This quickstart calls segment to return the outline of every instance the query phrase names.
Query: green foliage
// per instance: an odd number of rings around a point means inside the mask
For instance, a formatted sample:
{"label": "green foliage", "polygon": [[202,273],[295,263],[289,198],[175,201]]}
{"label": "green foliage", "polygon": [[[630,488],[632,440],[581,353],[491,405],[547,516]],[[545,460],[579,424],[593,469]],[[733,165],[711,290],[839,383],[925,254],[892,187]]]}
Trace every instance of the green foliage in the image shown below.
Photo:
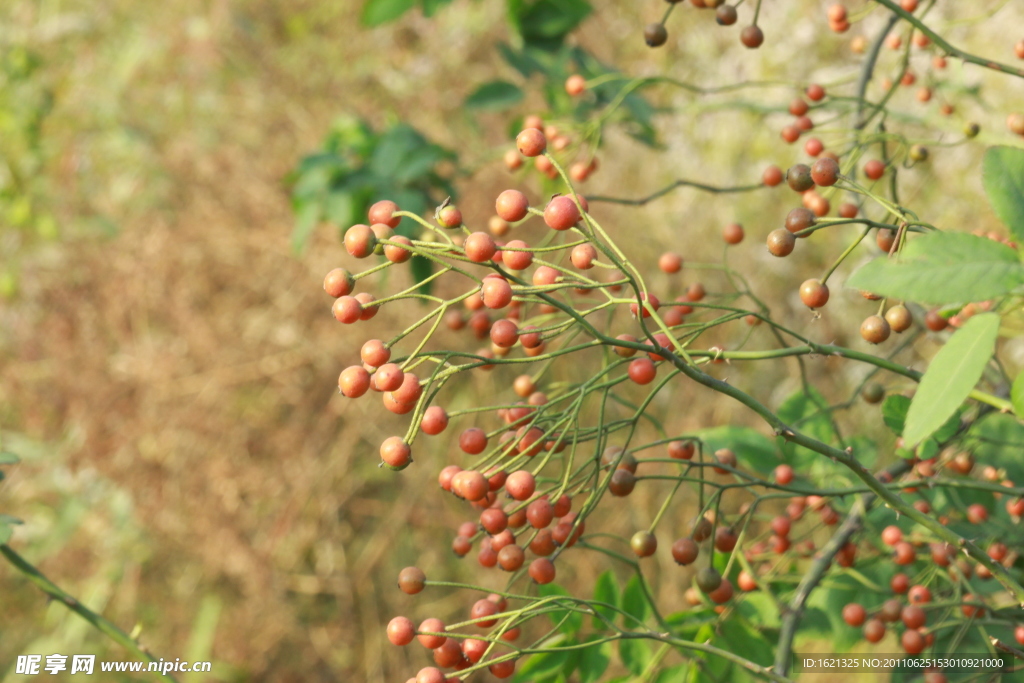
{"label": "green foliage", "polygon": [[623,626],[628,629],[635,629],[646,620],[650,613],[650,607],[642,584],[642,580],[639,574],[634,574],[627,583],[622,593],[621,600],[621,609],[633,619],[623,615]]}
{"label": "green foliage", "polygon": [[966,399],[981,377],[985,367],[994,352],[1000,321],[999,316],[993,313],[983,313],[970,318],[962,327],[954,333],[933,359],[923,377],[908,410],[903,435],[906,447],[913,447],[932,434],[952,416]]}
{"label": "green foliage", "polygon": [[1024,243],[1024,150],[1005,146],[996,146],[987,149],[983,162],[983,184],[993,210],[1010,230],[1017,243]]}
{"label": "green foliage", "polygon": [[[613,607],[607,607],[598,605],[592,606],[595,612],[609,622],[614,622],[618,613],[615,608],[618,608],[620,603],[618,583],[613,572],[609,570],[602,573],[595,583],[593,597],[594,601],[608,604]],[[594,615],[593,620],[594,627],[600,629],[605,628],[605,621]]]}
{"label": "green foliage", "polygon": [[[402,123],[394,125],[381,132],[376,132],[364,121],[344,116],[335,122],[321,150],[302,159],[290,176],[293,209],[296,215],[296,224],[292,234],[292,248],[297,253],[302,252],[314,230],[323,221],[333,224],[342,232],[352,225],[366,221],[366,213],[371,204],[382,199],[390,199],[396,202],[401,210],[421,215],[429,212],[447,196],[455,196],[450,176],[441,172],[439,164],[458,160],[456,154],[429,141],[412,127]],[[411,259],[412,273],[417,282],[423,282],[434,270],[429,260],[417,255]],[[421,228],[406,217],[395,231],[410,238],[417,238]],[[423,289],[429,291],[429,282]]]}
{"label": "green foliage", "polygon": [[638,638],[625,638],[619,640],[619,656],[624,666],[634,675],[640,675],[645,669],[652,657],[651,647],[646,640]]}
{"label": "green foliage", "polygon": [[1018,417],[1024,418],[1024,372],[1020,372],[1014,381],[1011,392],[1011,400],[1014,410]]}
{"label": "green foliage", "polygon": [[[555,609],[548,614],[553,624],[563,633],[570,636],[576,634],[582,626],[583,620],[583,615],[577,611],[559,609]],[[564,596],[570,596],[569,592],[564,588],[557,584],[548,584],[539,586],[538,593],[541,597]]]}
{"label": "green foliage", "polygon": [[932,304],[964,303],[983,300],[1007,294],[1024,285],[1024,268],[1017,253],[1009,247],[993,240],[965,233],[936,232],[909,239],[904,249],[897,258],[880,257],[864,265],[848,279],[847,286],[898,299],[906,299]]}
{"label": "green foliage", "polygon": [[555,50],[560,47],[567,35],[591,13],[592,9],[587,0],[507,0],[509,23],[524,44],[548,50]]}
{"label": "green foliage", "polygon": [[1020,456],[1024,451],[1024,424],[1010,414],[992,413],[975,422],[967,433],[967,443],[977,459],[1006,470],[1008,478],[1016,482],[1024,481],[1024,460]]}
{"label": "green foliage", "polygon": [[714,451],[723,448],[729,448],[736,453],[738,464],[762,473],[768,472],[781,462],[779,450],[770,438],[751,428],[724,425],[697,431],[695,435],[704,443],[705,457],[709,457]]}
{"label": "green foliage", "polygon": [[[595,683],[601,679],[607,669],[611,659],[612,647],[610,643],[594,644],[582,650],[580,654],[578,668],[580,683]],[[584,642],[592,642],[599,639],[599,636],[591,636]]]}
{"label": "green foliage", "polygon": [[466,107],[472,109],[501,110],[520,102],[524,96],[523,91],[517,86],[506,81],[497,80],[483,84],[467,97],[464,103]]}
{"label": "green foliage", "polygon": [[[777,413],[780,419],[793,429],[797,429],[824,443],[833,444],[837,437],[830,417],[828,401],[818,391],[811,389],[809,393],[799,390],[786,399],[779,407]],[[813,472],[812,481],[818,482],[829,472],[833,472],[838,469],[834,464],[822,458],[813,451],[789,442],[780,436],[778,442],[784,461],[800,471],[809,474]]]}

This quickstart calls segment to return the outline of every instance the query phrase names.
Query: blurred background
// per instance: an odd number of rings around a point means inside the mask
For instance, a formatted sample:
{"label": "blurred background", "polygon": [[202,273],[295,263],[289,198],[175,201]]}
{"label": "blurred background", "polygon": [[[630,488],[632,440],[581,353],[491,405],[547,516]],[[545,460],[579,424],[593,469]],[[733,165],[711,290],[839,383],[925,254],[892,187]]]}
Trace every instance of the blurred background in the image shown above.
{"label": "blurred background", "polygon": [[[184,680],[395,682],[424,664],[425,654],[386,647],[382,628],[393,615],[452,617],[468,610],[467,596],[438,589],[412,599],[393,588],[398,569],[416,563],[432,578],[478,582],[475,554],[458,562],[448,545],[468,511],[436,493],[436,473],[458,458],[449,438],[425,443],[414,467],[399,474],[378,470],[377,445],[407,424],[371,400],[348,402],[336,394],[337,373],[357,359],[359,345],[417,314],[415,305],[393,307],[357,329],[337,325],[320,283],[331,267],[356,267],[339,243],[339,227],[359,203],[389,197],[387,181],[310,210],[296,185],[306,155],[384,136],[404,122],[437,149],[431,175],[396,181],[393,194],[428,209],[451,189],[470,226],[485,226],[499,191],[518,186],[536,200],[548,189],[533,170],[512,176],[500,161],[523,114],[546,112],[545,87],[557,100],[562,83],[513,67],[500,48],[524,43],[501,0],[454,0],[427,19],[418,7],[376,27],[359,2],[190,0],[172,2],[7,0],[0,9],[0,440],[23,460],[0,486],[0,510],[24,520],[10,544],[60,585],[167,659],[214,660],[214,674]],[[655,52],[643,45],[642,26],[661,17],[665,3],[593,1],[593,10],[563,42],[631,76],[666,73],[705,87],[756,80],[791,82],[707,98],[664,86],[646,92],[634,115],[648,117],[651,130],[610,125],[601,140],[600,169],[582,188],[587,193],[639,198],[680,177],[716,185],[756,184],[768,163],[786,167],[805,156],[778,138],[788,103],[811,78],[849,91],[861,58],[850,50],[851,37],[870,34],[885,18],[872,15],[843,37],[826,32],[823,3],[808,0],[766,5],[761,18],[767,41],[756,53],[739,45],[737,27],[718,28],[711,14],[683,7],[669,20],[669,44]],[[795,204],[787,189],[711,196],[685,188],[637,209],[602,205],[597,214],[613,236],[644,236],[630,254],[652,267],[666,247],[695,262],[722,260],[721,226],[736,220],[747,228],[747,240],[729,255],[731,265],[751,276],[767,304],[820,341],[863,347],[856,327],[873,305],[836,286],[828,314],[816,320],[796,300],[797,285],[825,268],[853,234],[822,235],[785,261],[768,256],[762,241]],[[938,87],[932,103],[918,104],[912,88],[898,94],[903,130],[913,137],[922,123],[956,143],[967,120],[982,124],[981,141],[1006,142],[1004,117],[1020,94],[1019,85],[952,62],[940,78],[929,71],[931,52],[914,56],[920,82]],[[0,568],[0,681],[20,681],[11,664],[23,652],[93,653],[112,660],[126,655],[3,564]],[[929,169],[908,171],[902,200],[941,226],[1002,230],[979,198],[980,179],[959,174],[984,147],[936,147]],[[1005,61],[1014,59],[1008,27],[1024,25],[1024,8],[1008,1],[973,6],[976,16],[934,14],[953,40]],[[726,424],[759,425],[735,405],[681,387],[654,407],[676,433]],[[733,364],[723,374],[774,406],[798,387],[795,361],[750,369]],[[864,371],[819,358],[808,368],[830,400],[845,399]],[[660,600],[679,605],[685,582],[664,556],[651,569]],[[512,378],[496,374],[447,389],[451,404],[468,403],[478,392],[507,392]],[[610,564],[584,555],[559,581],[586,586]],[[621,529],[649,523],[661,500],[634,499]],[[695,270],[684,275],[715,292],[726,288],[718,272]],[[828,146],[848,140],[840,121],[819,134]],[[930,356],[936,346],[923,339],[902,361]],[[681,529],[694,510],[684,500],[672,514]],[[734,344],[747,334],[738,328],[707,339]],[[838,276],[879,252],[871,243]],[[885,53],[879,75],[896,68],[897,56]],[[857,405],[841,418],[855,423],[867,414]],[[938,113],[942,101],[955,105],[951,116]]]}

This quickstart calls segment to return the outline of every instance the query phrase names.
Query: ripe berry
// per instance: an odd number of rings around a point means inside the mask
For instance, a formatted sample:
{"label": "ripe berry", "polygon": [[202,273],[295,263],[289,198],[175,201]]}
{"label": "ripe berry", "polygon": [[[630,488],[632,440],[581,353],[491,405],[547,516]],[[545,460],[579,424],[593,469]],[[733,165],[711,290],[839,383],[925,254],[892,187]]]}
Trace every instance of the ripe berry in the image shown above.
{"label": "ripe berry", "polygon": [[387,438],[380,447],[380,454],[383,461],[390,466],[394,468],[403,468],[411,462],[411,450],[409,445],[405,443],[402,437],[394,436]]}
{"label": "ripe berry", "polygon": [[796,237],[786,229],[780,228],[769,233],[767,240],[767,247],[769,252],[776,257],[784,257],[792,253],[796,242]]}
{"label": "ripe berry", "polygon": [[741,32],[740,38],[743,45],[751,49],[756,49],[763,43],[764,37],[762,30],[756,25],[746,26]]}
{"label": "ripe berry", "polygon": [[401,387],[404,379],[404,373],[398,365],[394,363],[386,363],[378,368],[375,374],[375,380],[376,386],[379,391],[394,391]]}
{"label": "ripe berry", "polygon": [[801,131],[796,125],[787,125],[781,130],[780,135],[785,142],[792,144],[800,137]]}
{"label": "ripe berry", "polygon": [[669,457],[674,459],[691,460],[695,452],[694,442],[690,441],[674,441],[669,443],[667,448]]}
{"label": "ripe berry", "polygon": [[901,643],[905,651],[909,654],[917,654],[921,652],[925,649],[926,645],[925,637],[919,631],[911,629],[906,629],[901,636]]}
{"label": "ripe berry", "polygon": [[693,563],[697,558],[699,554],[699,547],[693,539],[684,537],[679,539],[673,543],[671,551],[673,557],[676,562],[681,565],[688,565]]}
{"label": "ripe berry", "polygon": [[865,622],[866,616],[866,611],[864,607],[856,603],[849,603],[842,609],[842,618],[847,624],[853,627],[859,627]]}
{"label": "ripe berry", "polygon": [[820,308],[828,302],[829,296],[829,290],[827,286],[816,279],[809,279],[800,286],[799,294],[802,301],[806,306],[812,309]]}
{"label": "ripe berry", "polygon": [[417,630],[420,634],[417,638],[422,645],[427,648],[433,650],[443,645],[447,637],[438,635],[429,635],[424,632],[435,633],[443,633],[446,629],[444,624],[440,619],[434,618],[428,618],[422,622]]}
{"label": "ripe berry", "polygon": [[549,526],[555,516],[554,507],[548,499],[540,498],[530,503],[526,509],[527,520],[533,528],[541,529]]}
{"label": "ripe berry", "polygon": [[787,485],[792,482],[794,474],[793,468],[785,463],[776,467],[774,471],[774,478],[777,483],[783,485]]}
{"label": "ripe berry", "polygon": [[716,21],[719,25],[728,26],[735,24],[738,16],[735,7],[723,4],[716,9]]}
{"label": "ripe berry", "polygon": [[656,376],[657,370],[652,360],[645,358],[638,358],[630,362],[628,369],[628,374],[631,380],[638,384],[643,385],[649,384]]}
{"label": "ripe berry", "polygon": [[508,319],[502,319],[495,322],[492,326],[490,332],[490,337],[495,346],[502,348],[510,348],[515,345],[518,340],[517,326],[516,323]]}
{"label": "ripe berry", "polygon": [[814,181],[811,175],[811,171],[810,167],[804,164],[796,164],[788,169],[786,176],[787,183],[794,191],[802,193],[814,187]]}
{"label": "ripe berry", "polygon": [[365,258],[372,254],[376,246],[377,241],[374,233],[369,226],[362,224],[358,224],[349,228],[345,233],[344,242],[347,251],[353,256],[357,258]]}
{"label": "ripe berry", "polygon": [[509,495],[514,499],[520,501],[524,501],[530,498],[533,494],[536,488],[536,483],[534,475],[525,470],[520,470],[510,474],[506,481],[505,488]]}
{"label": "ripe berry", "polygon": [[499,310],[504,308],[512,302],[513,292],[510,283],[502,277],[492,274],[485,278],[481,287],[481,299],[485,307],[494,310]]}
{"label": "ripe berry", "polygon": [[513,189],[509,189],[502,192],[498,197],[495,204],[495,208],[496,212],[501,219],[510,222],[518,222],[528,215],[529,202],[527,198],[523,193]]}
{"label": "ripe berry", "polygon": [[456,474],[452,480],[452,492],[458,496],[468,501],[473,502],[483,499],[487,495],[489,488],[488,482],[481,472],[473,470],[465,470]]}
{"label": "ripe berry", "polygon": [[809,110],[809,106],[803,98],[798,97],[791,101],[789,108],[789,113],[796,117],[805,115]]}
{"label": "ripe berry", "polygon": [[904,541],[902,541],[894,545],[894,562],[898,565],[905,566],[913,563],[916,557],[916,552],[911,544]]}
{"label": "ripe berry", "polygon": [[949,324],[947,319],[943,317],[936,311],[932,310],[927,313],[926,316],[925,323],[929,330],[936,332],[944,330]]}
{"label": "ripe berry", "polygon": [[439,210],[436,217],[437,222],[443,227],[451,229],[461,226],[463,222],[463,217],[461,211],[454,205],[450,204]]}
{"label": "ripe berry", "polygon": [[718,588],[708,592],[708,598],[716,604],[722,604],[728,601],[733,595],[733,587],[729,579],[723,578]]}
{"label": "ripe berry", "polygon": [[885,634],[886,627],[882,621],[876,618],[872,618],[864,624],[863,633],[866,640],[871,643],[876,643],[882,640]]}
{"label": "ripe berry", "polygon": [[371,206],[368,212],[368,219],[371,224],[383,224],[387,225],[393,229],[397,227],[402,220],[402,216],[394,216],[392,215],[400,209],[393,201],[387,200],[383,200],[377,202]]}
{"label": "ripe berry", "polygon": [[912,323],[912,317],[908,309],[902,305],[895,305],[885,312],[885,320],[894,332],[901,333],[910,327]]}
{"label": "ripe berry", "polygon": [[662,45],[666,42],[668,36],[667,31],[662,23],[651,23],[644,28],[644,40],[649,47],[658,47]]}
{"label": "ripe berry", "polygon": [[389,641],[394,645],[399,646],[403,646],[411,643],[415,636],[415,628],[412,622],[408,618],[401,616],[393,618],[389,623],[386,630]]}
{"label": "ripe berry", "polygon": [[[519,133],[516,140],[516,144],[521,154],[527,157],[536,157],[540,155],[545,151],[547,144],[547,139],[542,131],[535,128],[527,128]],[[497,214],[502,215],[500,211]]]}
{"label": "ripe berry", "polygon": [[324,281],[324,289],[327,294],[336,299],[342,296],[350,294],[355,284],[355,279],[345,268],[335,268],[326,275]]}
{"label": "ripe berry", "polygon": [[982,524],[987,520],[988,516],[987,508],[980,504],[971,504],[966,511],[967,520],[974,524]]}
{"label": "ripe berry", "polygon": [[337,298],[332,306],[332,312],[335,318],[340,322],[347,324],[351,324],[360,320],[362,312],[362,306],[356,298],[347,295]]}
{"label": "ripe berry", "polygon": [[824,151],[824,144],[817,138],[809,138],[805,144],[805,151],[809,156],[817,157]]}
{"label": "ripe berry", "polygon": [[766,168],[762,175],[762,180],[763,184],[770,187],[774,187],[780,184],[783,180],[783,173],[779,167],[774,165]]}
{"label": "ripe berry", "polygon": [[961,610],[964,615],[969,618],[974,617],[980,618],[984,616],[985,609],[968,603],[976,602],[979,599],[975,595],[968,593],[963,595],[963,603]]}
{"label": "ripe berry", "polygon": [[696,575],[696,583],[699,589],[707,594],[717,589],[722,583],[722,576],[718,571],[711,567],[706,567],[699,570]]}
{"label": "ripe berry", "polygon": [[744,231],[741,225],[734,223],[732,223],[725,226],[722,231],[722,235],[725,242],[730,245],[735,245],[740,243],[744,237]]}
{"label": "ripe berry", "polygon": [[899,621],[902,611],[902,606],[899,600],[895,599],[889,599],[884,602],[879,612],[878,618],[887,623],[893,623]]}
{"label": "ripe berry", "polygon": [[666,252],[660,256],[658,264],[660,269],[664,272],[670,274],[678,273],[682,269],[683,260],[680,255],[672,252]]}
{"label": "ripe berry", "polygon": [[374,317],[378,311],[378,306],[370,305],[376,299],[373,295],[365,292],[357,294],[354,298],[360,303],[360,320],[365,321]]}
{"label": "ripe berry", "polygon": [[406,567],[399,573],[398,580],[398,586],[404,593],[412,595],[421,592],[424,588],[426,577],[421,569],[414,567]]}
{"label": "ripe berry", "polygon": [[908,599],[910,603],[915,605],[926,604],[930,602],[932,598],[930,590],[926,586],[920,585],[915,585],[908,590]]}
{"label": "ripe berry", "polygon": [[553,562],[545,557],[541,557],[532,561],[529,567],[528,572],[530,576],[537,584],[544,585],[552,582],[555,578],[556,572]]}
{"label": "ripe berry", "polygon": [[716,530],[714,545],[717,550],[724,553],[729,553],[733,551],[739,538],[731,528],[719,526]]}
{"label": "ripe berry", "polygon": [[634,474],[628,470],[622,469],[616,469],[612,474],[609,483],[608,489],[611,494],[620,497],[628,496],[634,489],[636,481]]}
{"label": "ripe berry", "polygon": [[504,679],[509,677],[514,673],[515,667],[515,660],[505,660],[492,664],[488,667],[491,674],[500,679]]}
{"label": "ripe berry", "polygon": [[816,221],[816,215],[810,210],[803,207],[799,207],[791,210],[787,215],[785,225],[787,231],[794,233],[804,230],[814,225]]}
{"label": "ripe berry", "polygon": [[342,394],[349,398],[357,398],[365,394],[370,386],[370,376],[366,369],[361,366],[352,366],[347,368],[340,374],[338,382],[339,388]]}
{"label": "ripe berry", "polygon": [[654,554],[657,548],[657,540],[653,533],[646,531],[638,531],[632,537],[630,541],[630,545],[634,553],[639,557],[648,557]]}
{"label": "ripe berry", "polygon": [[481,428],[472,427],[466,429],[460,434],[459,441],[459,446],[462,451],[468,454],[473,455],[479,454],[485,450],[488,443],[488,439],[485,432]]}
{"label": "ripe berry", "polygon": [[825,91],[823,87],[817,84],[812,84],[807,87],[805,92],[808,98],[814,101],[821,101],[825,95]]}
{"label": "ripe berry", "polygon": [[493,239],[489,234],[482,232],[475,232],[466,237],[464,246],[466,255],[471,261],[478,263],[482,263],[490,260],[498,249]]}
{"label": "ripe berry", "polygon": [[591,269],[598,257],[598,253],[595,247],[589,243],[586,243],[575,246],[570,255],[570,260],[574,267],[581,270]]}
{"label": "ripe berry", "polygon": [[521,567],[525,559],[525,554],[522,548],[514,544],[510,544],[502,548],[498,553],[498,563],[504,571],[516,571]]}
{"label": "ripe berry", "polygon": [[497,619],[491,619],[487,618],[499,613],[500,611],[499,606],[494,602],[486,598],[482,598],[474,603],[470,612],[470,619],[484,619],[481,621],[477,621],[476,626],[483,628],[488,628],[497,624]]}
{"label": "ripe berry", "polygon": [[837,182],[840,170],[838,163],[832,159],[826,157],[817,160],[811,168],[811,176],[815,184],[819,186],[832,186]]}
{"label": "ripe berry", "polygon": [[888,322],[883,317],[876,315],[872,315],[865,319],[861,324],[860,331],[862,338],[872,344],[878,344],[887,340],[890,335],[890,327]]}
{"label": "ripe berry", "polygon": [[788,537],[791,529],[791,519],[787,516],[779,515],[772,519],[770,525],[773,532],[780,537]]}
{"label": "ripe berry", "polygon": [[584,77],[578,74],[573,74],[566,79],[565,88],[566,92],[571,96],[577,96],[583,93],[586,88],[586,82]]}
{"label": "ripe berry", "polygon": [[414,683],[445,683],[446,677],[442,671],[435,667],[423,667],[417,674],[414,680]]}
{"label": "ripe berry", "polygon": [[[714,458],[720,464],[728,467],[735,468],[737,463],[737,459],[735,454],[732,450],[725,448],[715,451]],[[729,470],[718,467],[713,467],[714,471],[719,474],[727,474]]]}
{"label": "ripe berry", "polygon": [[558,230],[566,230],[572,227],[580,220],[581,216],[578,207],[572,197],[564,195],[560,195],[552,199],[548,204],[544,212],[544,219],[547,225],[553,229]]}

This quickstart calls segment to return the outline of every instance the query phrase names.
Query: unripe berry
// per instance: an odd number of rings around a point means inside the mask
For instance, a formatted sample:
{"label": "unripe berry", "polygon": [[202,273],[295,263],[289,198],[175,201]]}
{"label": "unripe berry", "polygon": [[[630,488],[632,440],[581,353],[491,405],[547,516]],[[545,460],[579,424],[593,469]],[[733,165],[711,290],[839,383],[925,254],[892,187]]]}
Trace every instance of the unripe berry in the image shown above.
{"label": "unripe berry", "polygon": [[788,169],[786,176],[787,183],[794,191],[802,193],[814,187],[814,181],[811,175],[811,168],[804,164],[796,164]]}
{"label": "unripe berry", "polygon": [[793,251],[796,241],[796,237],[786,229],[780,228],[769,233],[767,240],[767,247],[769,252],[776,257],[784,257],[789,255]]}
{"label": "unripe berry", "polygon": [[631,537],[630,545],[634,553],[640,558],[652,556],[657,548],[657,540],[653,533],[646,531],[638,531]]}
{"label": "unripe berry", "polygon": [[873,344],[878,344],[887,340],[890,335],[890,326],[886,319],[877,315],[872,315],[865,319],[861,324],[860,331],[862,338]]}
{"label": "unripe berry", "polygon": [[668,36],[667,31],[662,23],[653,23],[646,26],[643,33],[646,44],[650,47],[659,47],[665,43]]}

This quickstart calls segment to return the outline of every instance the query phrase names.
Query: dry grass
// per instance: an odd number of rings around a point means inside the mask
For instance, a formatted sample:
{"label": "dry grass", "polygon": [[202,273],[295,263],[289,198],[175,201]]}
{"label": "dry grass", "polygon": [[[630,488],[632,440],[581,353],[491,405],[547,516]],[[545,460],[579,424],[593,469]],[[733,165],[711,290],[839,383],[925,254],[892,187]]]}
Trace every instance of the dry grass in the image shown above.
{"label": "dry grass", "polygon": [[[472,160],[503,140],[504,123],[472,134],[458,105],[473,85],[499,72],[491,42],[503,35],[501,3],[460,1],[432,22],[416,16],[372,33],[356,29],[356,3],[184,1],[170,3],[78,1],[54,10],[21,0],[1,11],[5,42],[40,49],[58,104],[47,129],[51,207],[64,227],[65,239],[20,250],[21,292],[0,306],[0,418],[6,445],[27,455],[0,489],[2,510],[27,520],[14,543],[46,573],[127,630],[139,624],[143,642],[169,659],[210,651],[223,679],[280,681],[397,680],[423,655],[382,649],[381,626],[393,613],[456,615],[465,607],[444,593],[414,603],[390,586],[398,568],[414,562],[452,579],[474,580],[474,563],[452,562],[438,519],[454,528],[465,513],[434,495],[433,476],[446,457],[441,446],[423,458],[422,469],[393,477],[374,468],[376,443],[403,423],[364,401],[347,403],[335,397],[335,375],[351,360],[356,339],[339,331],[319,290],[321,276],[340,260],[336,234],[324,229],[301,259],[287,251],[292,218],[283,178],[301,154],[316,147],[334,115],[356,112],[379,124],[396,111],[442,144],[459,148]],[[766,154],[785,166],[794,152],[718,131],[751,125],[749,115],[689,109],[694,119],[665,120],[670,162],[652,169],[648,156],[614,139],[595,190],[637,195],[680,175],[725,183],[758,178]],[[613,235],[638,224],[655,239],[678,241],[689,259],[718,259],[717,225],[736,218],[748,224],[749,242],[758,244],[790,206],[767,193],[741,203],[684,191],[640,211],[605,210]],[[5,570],[0,576],[0,593],[11,595],[0,661],[42,645],[118,654]],[[706,82],[720,65],[731,79],[768,77],[813,40],[803,19],[794,19],[796,39],[755,69],[739,58],[734,37],[695,29],[680,33],[692,47],[694,80]],[[634,74],[668,66],[673,52],[650,55],[637,44],[638,14],[606,2],[580,39]],[[659,405],[677,431],[750,419],[732,404],[708,401],[685,388]],[[488,166],[461,202],[468,217],[486,221],[492,197],[509,182],[505,174]],[[740,257],[740,268],[759,275],[770,293],[793,288],[792,262],[779,265],[753,248]],[[797,324],[825,341],[847,340],[862,312],[815,321],[800,313]],[[757,375],[766,399],[776,402],[795,386],[794,365],[778,365]],[[653,574],[665,604],[679,603],[678,582],[657,580],[668,569],[663,558]],[[626,526],[645,524],[659,504],[654,495],[631,508]],[[607,564],[580,560],[569,575],[587,585]],[[383,335],[391,318],[386,313],[360,331],[360,339]],[[951,223],[974,210],[935,198]],[[834,376],[839,363],[817,361],[812,371],[818,377]],[[752,382],[752,370],[731,366],[730,380]],[[96,239],[96,225],[116,224],[116,237]],[[638,259],[652,264],[659,248],[640,246]],[[842,243],[828,240],[802,268]],[[794,302],[778,295],[772,306],[797,311]],[[674,514],[680,527],[690,512],[688,504]],[[604,36],[633,41],[616,49]],[[725,286],[710,273],[708,289]],[[837,396],[841,377],[826,387]]]}

